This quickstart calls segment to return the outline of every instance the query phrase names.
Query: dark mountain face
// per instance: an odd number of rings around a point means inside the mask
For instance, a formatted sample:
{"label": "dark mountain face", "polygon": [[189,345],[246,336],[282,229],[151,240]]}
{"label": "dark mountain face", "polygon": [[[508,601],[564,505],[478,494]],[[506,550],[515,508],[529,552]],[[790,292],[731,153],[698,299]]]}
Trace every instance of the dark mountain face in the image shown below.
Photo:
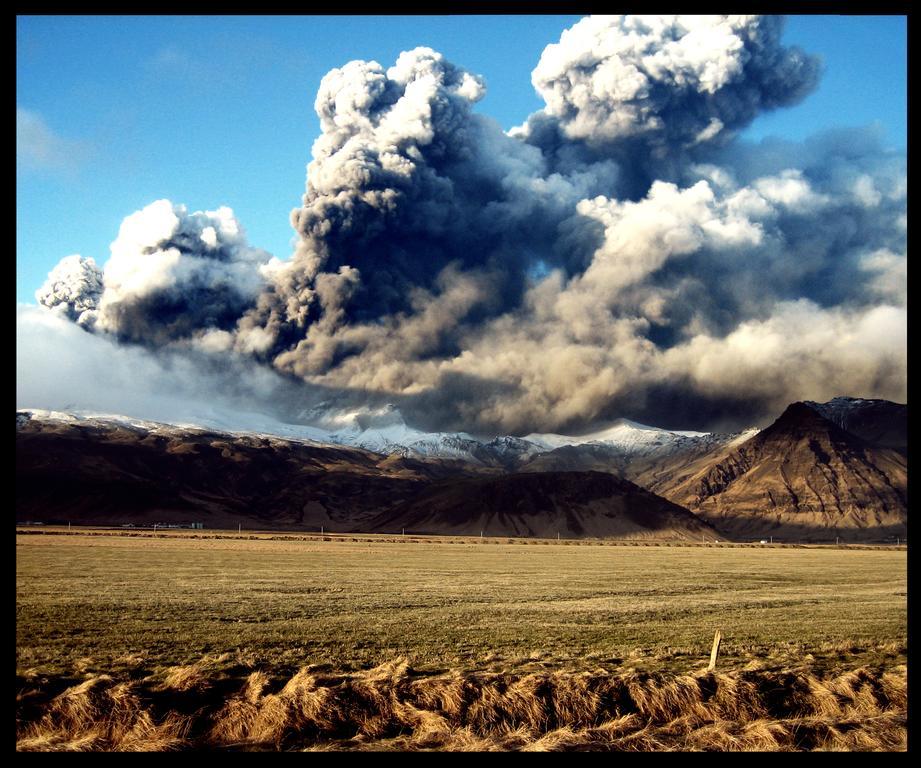
{"label": "dark mountain face", "polygon": [[875,540],[907,534],[907,407],[885,401],[838,398],[827,403],[793,403],[774,423],[746,441],[743,436],[713,436],[670,443],[665,449],[630,454],[621,446],[590,443],[547,450],[519,438],[498,438],[487,446],[501,461],[420,458],[395,452],[387,456],[360,449],[248,434],[242,435],[99,420],[42,420],[17,412],[16,519],[105,523],[198,521],[209,527],[235,526],[239,522],[277,528],[414,532],[554,536],[670,536],[698,538],[713,526],[710,536],[747,539],[771,535],[792,540]]}
{"label": "dark mountain face", "polygon": [[907,405],[895,403],[886,400],[839,397],[825,403],[805,402],[806,405],[842,429],[860,438],[876,447],[907,449],[907,432],[908,420]]}
{"label": "dark mountain face", "polygon": [[619,537],[661,537],[700,540],[701,535],[717,539],[718,534],[685,509],[653,494],[630,482],[603,472],[546,472],[448,480],[439,482],[372,521],[376,529],[422,533],[477,535],[481,531],[494,535],[555,537],[558,533],[564,536]]}
{"label": "dark mountain face", "polygon": [[796,403],[788,407],[778,420],[716,463],[660,493],[694,511],[711,524],[735,537],[786,536],[799,540],[823,539],[840,534],[860,538],[907,533],[907,460],[901,452],[875,446],[837,426],[805,403]]}
{"label": "dark mountain face", "polygon": [[380,455],[353,449],[308,445],[268,438],[231,436],[190,430],[161,433],[140,429],[30,422],[17,431],[16,519],[105,523],[200,521],[212,528],[257,520],[269,527],[350,527],[356,522],[417,491],[431,474],[443,476],[438,466],[403,459],[395,465]]}
{"label": "dark mountain face", "polygon": [[237,526],[310,530],[395,532],[405,527],[416,532],[477,534],[486,527],[490,535],[693,537],[717,535],[689,512],[626,481],[605,473],[536,473],[496,476],[496,470],[477,469],[459,462],[428,460],[251,435],[239,436],[176,428],[154,429],[131,425],[31,420],[17,416],[16,519],[103,524],[201,522],[208,528]]}

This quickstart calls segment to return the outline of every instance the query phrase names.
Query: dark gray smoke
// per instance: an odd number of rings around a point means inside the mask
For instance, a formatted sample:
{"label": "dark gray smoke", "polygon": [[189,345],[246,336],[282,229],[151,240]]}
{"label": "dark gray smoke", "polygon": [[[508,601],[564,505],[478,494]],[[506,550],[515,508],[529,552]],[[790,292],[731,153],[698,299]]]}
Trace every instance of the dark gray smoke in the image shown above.
{"label": "dark gray smoke", "polygon": [[[601,230],[583,224],[573,227],[577,200],[605,189],[618,170],[612,164],[601,164],[590,173],[566,177],[548,174],[541,152],[504,134],[496,123],[471,111],[486,90],[481,80],[453,65],[431,49],[421,48],[402,54],[394,66],[386,70],[375,62],[353,62],[325,76],[315,103],[323,132],[314,145],[303,207],[292,213],[292,223],[301,238],[293,258],[277,273],[272,288],[240,326],[239,344],[241,349],[265,349],[267,331],[272,337],[268,347],[272,354],[284,347],[277,364],[300,375],[321,372],[365,343],[339,330],[355,323],[405,324],[403,318],[427,314],[413,347],[419,355],[439,355],[457,350],[445,334],[463,324],[476,324],[520,303],[532,264],[558,266],[570,273],[583,269]],[[439,310],[421,310],[442,295]]]}
{"label": "dark gray smoke", "polygon": [[804,142],[741,143],[734,135],[760,113],[802,100],[818,81],[815,58],[780,44],[781,20],[757,17],[603,17],[582,20],[545,50],[532,81],[548,105],[509,135],[474,109],[485,90],[484,82],[426,47],[403,53],[389,70],[374,62],[351,62],[324,77],[315,103],[322,133],[315,141],[303,205],[291,214],[299,241],[292,258],[280,262],[247,246],[229,210],[191,215],[164,200],[126,219],[99,287],[90,263],[72,261],[41,303],[62,305],[69,317],[124,341],[190,348],[235,362],[250,358],[350,402],[395,402],[416,426],[483,433],[576,430],[622,416],[677,429],[733,428],[769,417],[796,399],[823,401],[840,394],[906,400],[906,156],[885,150],[870,129],[823,135]]}

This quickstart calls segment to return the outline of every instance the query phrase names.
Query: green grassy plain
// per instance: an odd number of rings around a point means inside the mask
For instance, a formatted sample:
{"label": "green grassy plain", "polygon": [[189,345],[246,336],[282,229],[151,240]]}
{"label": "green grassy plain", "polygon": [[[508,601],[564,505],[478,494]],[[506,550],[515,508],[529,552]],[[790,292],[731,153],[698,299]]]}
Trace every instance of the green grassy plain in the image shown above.
{"label": "green grassy plain", "polygon": [[149,675],[208,657],[228,669],[270,668],[284,674],[310,664],[359,671],[403,656],[418,671],[628,668],[690,672],[706,666],[715,629],[723,630],[720,669],[768,668],[811,663],[821,665],[904,662],[907,643],[906,550],[872,549],[591,545],[587,543],[419,538],[403,542],[397,537],[209,537],[190,534],[155,537],[68,535],[17,535],[17,673],[26,677],[106,674]]}

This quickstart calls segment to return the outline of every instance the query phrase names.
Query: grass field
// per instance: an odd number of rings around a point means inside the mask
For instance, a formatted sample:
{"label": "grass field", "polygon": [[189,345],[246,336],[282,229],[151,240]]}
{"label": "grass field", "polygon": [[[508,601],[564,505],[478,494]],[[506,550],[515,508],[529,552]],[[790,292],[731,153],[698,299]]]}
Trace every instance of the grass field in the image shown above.
{"label": "grass field", "polygon": [[349,538],[207,537],[190,534],[161,536],[17,535],[17,661],[21,723],[33,722],[63,689],[105,676],[135,684],[170,687],[186,673],[239,686],[259,673],[277,681],[298,679],[298,674],[365,675],[400,658],[417,675],[569,675],[592,674],[699,676],[707,664],[714,630],[721,629],[724,638],[717,670],[730,676],[800,669],[822,680],[861,667],[876,677],[904,663],[907,643],[906,551],[890,549],[597,546],[521,540],[513,544],[454,539]]}

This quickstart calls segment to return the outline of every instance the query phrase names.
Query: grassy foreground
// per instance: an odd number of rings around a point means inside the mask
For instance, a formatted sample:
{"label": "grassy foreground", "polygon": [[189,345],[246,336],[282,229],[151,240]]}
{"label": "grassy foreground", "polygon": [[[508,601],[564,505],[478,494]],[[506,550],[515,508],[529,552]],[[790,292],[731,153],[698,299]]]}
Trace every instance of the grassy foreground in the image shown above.
{"label": "grassy foreground", "polygon": [[[208,537],[190,534],[157,536],[17,535],[17,606],[18,748],[27,749],[283,748],[545,749],[904,749],[906,617],[906,554],[904,550],[565,545],[554,542],[484,543],[462,539],[394,540],[363,538]],[[704,672],[716,628],[724,635],[717,674]]]}

